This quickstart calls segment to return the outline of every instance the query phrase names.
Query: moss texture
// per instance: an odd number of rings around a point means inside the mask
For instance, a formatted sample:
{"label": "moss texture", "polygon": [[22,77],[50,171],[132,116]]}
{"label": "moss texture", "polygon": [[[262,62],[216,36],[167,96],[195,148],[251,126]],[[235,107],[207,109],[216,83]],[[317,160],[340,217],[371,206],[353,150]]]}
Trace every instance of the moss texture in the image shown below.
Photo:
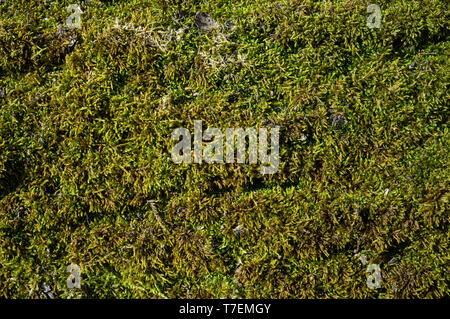
{"label": "moss texture", "polygon": [[[4,0],[0,2],[0,298],[46,298],[50,293],[56,298],[394,298],[440,298],[449,296],[449,139],[448,122],[449,44],[448,39],[449,1],[399,1],[374,0],[382,9],[381,29],[367,28],[367,1],[355,0],[327,1],[296,0],[284,1],[175,0],[89,1],[78,3],[83,11],[80,29],[66,28],[67,6],[77,1]],[[171,132],[178,127],[193,129],[193,120],[202,120],[206,127],[268,127],[279,124],[281,164],[277,175],[260,175],[258,165],[173,164]],[[366,284],[368,263],[381,265],[382,288],[370,290]],[[68,290],[66,267],[73,262],[81,267],[81,289]]]}

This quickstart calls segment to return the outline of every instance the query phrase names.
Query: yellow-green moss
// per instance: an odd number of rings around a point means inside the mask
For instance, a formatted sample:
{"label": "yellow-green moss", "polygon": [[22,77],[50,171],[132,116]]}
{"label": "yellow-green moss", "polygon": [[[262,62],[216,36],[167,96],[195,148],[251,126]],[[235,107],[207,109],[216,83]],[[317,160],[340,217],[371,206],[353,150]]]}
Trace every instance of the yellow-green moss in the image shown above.
{"label": "yellow-green moss", "polygon": [[[0,296],[11,298],[44,298],[43,285],[48,285],[57,298],[81,297],[160,298],[186,297],[307,298],[431,298],[449,296],[449,225],[448,38],[449,5],[447,1],[375,1],[382,9],[381,29],[367,28],[367,2],[358,0],[324,1],[241,1],[149,0],[80,2],[83,13],[80,29],[66,29],[67,6],[77,1],[0,1]],[[177,165],[170,160],[171,132],[178,127],[193,128],[194,119],[218,128],[280,125],[280,171],[274,175],[261,176],[257,165]],[[366,286],[366,267],[357,258],[363,254],[370,263],[381,265],[383,288],[372,290]],[[79,264],[82,272],[81,289],[70,292],[66,285],[66,267],[71,263]],[[208,13],[220,26],[204,32],[195,25],[196,12]]]}

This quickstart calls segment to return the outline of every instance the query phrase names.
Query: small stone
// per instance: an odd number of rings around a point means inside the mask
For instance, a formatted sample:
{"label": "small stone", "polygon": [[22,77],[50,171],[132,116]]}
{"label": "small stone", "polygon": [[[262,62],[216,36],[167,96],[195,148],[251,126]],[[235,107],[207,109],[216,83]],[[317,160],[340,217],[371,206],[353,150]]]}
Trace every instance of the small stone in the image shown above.
{"label": "small stone", "polygon": [[330,116],[330,118],[331,124],[335,127],[339,127],[345,125],[346,121],[344,116],[342,115],[336,115],[334,114]]}
{"label": "small stone", "polygon": [[220,25],[215,21],[213,20],[209,14],[202,12],[197,12],[197,13],[194,19],[195,23],[195,24],[200,30],[205,31],[209,31],[214,28],[216,28]]}
{"label": "small stone", "polygon": [[6,94],[6,88],[4,87],[3,86],[0,90],[0,97],[1,99],[5,98]]}

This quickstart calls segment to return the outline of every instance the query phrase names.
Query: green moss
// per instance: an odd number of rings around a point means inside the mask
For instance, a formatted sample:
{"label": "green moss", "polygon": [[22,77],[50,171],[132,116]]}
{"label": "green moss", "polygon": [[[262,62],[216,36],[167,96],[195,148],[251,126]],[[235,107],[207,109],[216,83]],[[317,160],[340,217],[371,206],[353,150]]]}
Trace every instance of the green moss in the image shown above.
{"label": "green moss", "polygon": [[[448,1],[377,1],[382,10],[381,29],[367,28],[367,1],[208,1],[91,1],[83,10],[81,29],[65,29],[68,1],[8,1],[0,3],[0,296],[11,298],[44,298],[42,285],[49,285],[57,298],[100,297],[133,298],[221,298],[441,298],[449,295],[449,262],[448,199],[449,179],[448,84]],[[258,165],[174,164],[170,158],[172,130],[179,127],[193,128],[193,121],[198,119],[211,128],[280,126],[280,170],[274,175],[260,175]],[[357,258],[362,255],[382,269],[382,289],[368,289],[366,267]],[[81,290],[68,290],[66,268],[71,262],[81,266]],[[203,32],[195,24],[196,12],[207,12],[220,26]]]}

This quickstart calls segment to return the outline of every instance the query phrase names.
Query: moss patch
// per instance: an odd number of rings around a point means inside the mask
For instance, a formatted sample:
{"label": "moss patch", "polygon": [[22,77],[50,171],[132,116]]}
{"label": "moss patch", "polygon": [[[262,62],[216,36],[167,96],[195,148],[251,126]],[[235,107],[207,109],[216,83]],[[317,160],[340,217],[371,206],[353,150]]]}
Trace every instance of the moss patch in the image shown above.
{"label": "moss patch", "polygon": [[[448,39],[449,3],[445,1],[376,1],[382,10],[381,28],[367,28],[367,2],[358,0],[323,1],[301,0],[280,1],[178,0],[89,1],[78,3],[83,11],[80,30],[66,28],[67,6],[75,1],[5,1],[0,2],[0,296],[12,298],[44,298],[49,286],[55,297],[180,298],[437,298],[449,295],[449,139],[448,122],[449,44]],[[203,120],[204,125],[219,128],[280,126],[280,169],[275,175],[260,175],[258,165],[226,164],[222,165],[174,164],[170,158],[172,130],[179,127],[193,128],[193,120]],[[359,258],[381,266],[382,288],[368,289],[366,267]],[[68,290],[66,267],[73,262],[81,267],[81,289]]]}

